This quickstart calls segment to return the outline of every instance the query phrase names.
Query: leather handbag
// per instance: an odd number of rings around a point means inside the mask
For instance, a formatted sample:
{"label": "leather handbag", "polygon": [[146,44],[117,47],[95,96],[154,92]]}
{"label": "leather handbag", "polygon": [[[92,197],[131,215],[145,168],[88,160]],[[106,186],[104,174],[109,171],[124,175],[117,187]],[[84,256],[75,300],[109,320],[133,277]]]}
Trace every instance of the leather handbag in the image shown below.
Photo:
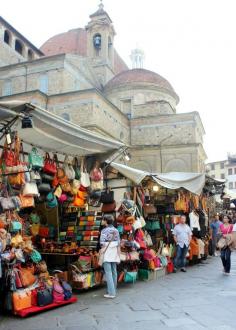
{"label": "leather handbag", "polygon": [[102,207],[101,211],[104,213],[107,213],[114,212],[116,208],[116,203],[114,200],[112,203],[108,204],[103,204]]}
{"label": "leather handbag", "polygon": [[42,181],[43,183],[47,183],[51,184],[54,178],[54,175],[50,175],[46,173],[42,173],[41,176]]}
{"label": "leather handbag", "polygon": [[21,231],[22,229],[22,223],[16,220],[12,220],[10,224],[10,231],[11,233],[15,233]]}
{"label": "leather handbag", "polygon": [[45,287],[38,290],[37,295],[37,305],[40,307],[46,306],[52,304],[53,302],[52,289],[48,288]]}
{"label": "leather handbag", "polygon": [[35,171],[31,171],[30,174],[31,181],[37,181],[35,182],[41,181],[41,177],[39,173],[40,172]]}
{"label": "leather handbag", "polygon": [[161,254],[162,256],[169,257],[170,255],[169,249],[167,245],[165,244],[164,243],[162,247]]}
{"label": "leather handbag", "polygon": [[44,162],[43,171],[44,172],[49,174],[54,175],[57,173],[57,168],[56,164],[55,159],[51,159],[49,153],[46,153]]}
{"label": "leather handbag", "polygon": [[49,193],[52,189],[49,183],[40,183],[38,186],[38,191],[41,193]]}
{"label": "leather handbag", "polygon": [[37,236],[39,234],[40,224],[32,224],[30,228],[30,231],[33,236]]}
{"label": "leather handbag", "polygon": [[101,168],[99,168],[95,167],[95,169],[94,167],[90,173],[90,177],[92,181],[98,182],[103,180],[103,173]]}
{"label": "leather handbag", "polygon": [[61,286],[59,281],[58,279],[54,279],[53,282],[53,302],[56,303],[60,303],[64,301],[64,290],[62,286]]}
{"label": "leather handbag", "polygon": [[68,182],[64,182],[66,183],[61,183],[60,185],[62,189],[62,191],[67,193],[71,193],[72,188],[71,187],[70,183]]}
{"label": "leather handbag", "polygon": [[62,280],[61,282],[60,280],[64,293],[64,300],[68,300],[71,299],[72,295],[72,288],[67,282]]}
{"label": "leather handbag", "polygon": [[45,261],[44,260],[40,261],[38,264],[37,262],[36,268],[36,272],[40,274],[41,273],[45,273],[49,270],[47,270],[47,265]]}
{"label": "leather handbag", "polygon": [[74,198],[73,205],[77,207],[83,207],[85,204],[85,200],[79,197],[78,193]]}
{"label": "leather handbag", "polygon": [[29,308],[32,306],[31,299],[31,292],[29,291],[25,291],[21,292],[14,292],[13,295],[13,306],[14,312],[17,312],[23,309]]}
{"label": "leather handbag", "polygon": [[65,174],[70,181],[75,179],[75,172],[73,167],[70,163],[69,165],[69,161],[68,156],[66,156],[64,162],[63,168],[65,172]]}
{"label": "leather handbag", "polygon": [[59,186],[55,189],[54,194],[57,198],[60,198],[62,194],[62,190],[61,186]]}
{"label": "leather handbag", "polygon": [[41,254],[36,250],[35,249],[31,252],[30,256],[31,260],[35,263],[37,264],[38,263],[42,260]]}
{"label": "leather handbag", "polygon": [[26,268],[20,267],[19,268],[20,272],[19,272],[21,280],[23,287],[27,288],[28,287],[34,284],[36,280],[35,276],[32,274],[31,270]]}
{"label": "leather handbag", "polygon": [[152,204],[144,204],[144,212],[147,214],[156,214],[157,212],[157,208]]}
{"label": "leather handbag", "polygon": [[31,196],[29,197],[34,196],[32,197],[37,196],[39,195],[39,192],[36,182],[27,182],[24,187],[23,190],[22,195],[25,196]]}
{"label": "leather handbag", "polygon": [[38,235],[41,237],[45,238],[49,237],[49,227],[45,226],[40,226]]}
{"label": "leather handbag", "polygon": [[14,203],[12,198],[10,197],[0,197],[0,203],[3,211],[13,210],[17,208],[16,207]]}
{"label": "leather handbag", "polygon": [[109,204],[114,202],[114,191],[109,190],[105,190],[107,191],[102,192],[100,202],[101,200],[101,203],[105,204]]}
{"label": "leather handbag", "polygon": [[43,158],[38,152],[37,148],[33,147],[29,155],[28,156],[28,160],[29,164],[32,169],[40,170],[44,166],[44,162]]}
{"label": "leather handbag", "polygon": [[54,208],[58,206],[58,203],[55,195],[51,192],[46,196],[46,203],[47,207],[52,208]]}
{"label": "leather handbag", "polygon": [[21,195],[19,196],[21,203],[21,207],[22,209],[32,207],[36,206],[35,205],[34,197],[32,196],[25,196]]}
{"label": "leather handbag", "polygon": [[80,180],[81,176],[81,174],[79,166],[78,158],[76,157],[75,157],[72,163],[75,173],[75,178],[76,180]]}

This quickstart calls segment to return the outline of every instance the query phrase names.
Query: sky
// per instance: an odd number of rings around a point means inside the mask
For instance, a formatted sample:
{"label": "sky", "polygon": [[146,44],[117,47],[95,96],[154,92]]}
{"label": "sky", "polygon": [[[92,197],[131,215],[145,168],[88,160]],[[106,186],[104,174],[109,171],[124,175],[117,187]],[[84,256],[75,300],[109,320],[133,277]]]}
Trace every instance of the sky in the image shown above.
{"label": "sky", "polygon": [[[234,134],[236,123],[236,108],[234,102],[236,86],[236,44],[235,40],[236,26],[235,14],[236,10],[236,0],[230,0],[103,0],[104,8],[112,19],[117,34],[115,38],[115,48],[130,67],[131,65],[129,56],[133,48],[140,47],[145,53],[144,68],[157,72],[168,80],[174,88],[180,98],[180,102],[177,108],[177,112],[184,112],[199,111],[206,133],[204,140],[204,145],[209,161],[226,160],[228,152],[236,153]],[[26,0],[1,0],[0,15],[4,18],[35,45],[39,47],[48,39],[54,35],[78,27],[84,27],[89,20],[89,15],[98,9],[99,0],[42,0],[38,1]]]}

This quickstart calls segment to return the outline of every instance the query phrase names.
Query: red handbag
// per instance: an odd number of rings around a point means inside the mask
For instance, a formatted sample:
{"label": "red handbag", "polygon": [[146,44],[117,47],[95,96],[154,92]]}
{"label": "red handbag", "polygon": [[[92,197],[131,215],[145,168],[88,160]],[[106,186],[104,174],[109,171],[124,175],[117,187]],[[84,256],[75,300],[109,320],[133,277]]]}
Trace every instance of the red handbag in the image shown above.
{"label": "red handbag", "polygon": [[46,153],[44,164],[43,170],[44,172],[49,174],[54,175],[57,173],[57,166],[55,160],[56,159],[51,159],[49,153]]}
{"label": "red handbag", "polygon": [[33,306],[37,306],[37,290],[35,289],[31,291],[31,305]]}
{"label": "red handbag", "polygon": [[174,269],[174,265],[171,259],[168,257],[167,272],[169,273],[173,273]]}
{"label": "red handbag", "polygon": [[45,226],[41,226],[39,229],[39,233],[37,234],[41,237],[42,237],[46,238],[49,237],[49,228]]}
{"label": "red handbag", "polygon": [[116,207],[116,203],[115,201],[113,203],[107,204],[103,204],[102,206],[102,210],[100,210],[104,213],[109,213],[115,211]]}

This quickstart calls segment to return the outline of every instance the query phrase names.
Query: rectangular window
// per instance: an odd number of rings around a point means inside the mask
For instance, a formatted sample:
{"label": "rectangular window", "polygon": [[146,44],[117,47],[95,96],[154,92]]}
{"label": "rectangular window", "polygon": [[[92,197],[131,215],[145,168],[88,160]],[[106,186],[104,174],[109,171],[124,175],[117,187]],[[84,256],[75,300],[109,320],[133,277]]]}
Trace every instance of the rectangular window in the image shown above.
{"label": "rectangular window", "polygon": [[220,168],[223,169],[224,169],[224,163],[223,161],[220,165]]}
{"label": "rectangular window", "polygon": [[234,174],[236,174],[236,168],[234,168]]}
{"label": "rectangular window", "polygon": [[234,169],[230,168],[228,170],[228,175],[232,175],[233,173],[232,169],[233,170]]}
{"label": "rectangular window", "polygon": [[233,182],[229,182],[229,189],[233,189]]}
{"label": "rectangular window", "polygon": [[223,172],[221,175],[221,179],[225,179],[225,174]]}
{"label": "rectangular window", "polygon": [[215,164],[211,164],[211,169],[212,171],[215,170]]}
{"label": "rectangular window", "polygon": [[44,93],[47,93],[48,91],[48,76],[45,74],[44,74],[40,76],[40,83],[39,90]]}
{"label": "rectangular window", "polygon": [[4,81],[3,85],[2,96],[5,96],[12,95],[12,82],[9,80],[5,81]]}

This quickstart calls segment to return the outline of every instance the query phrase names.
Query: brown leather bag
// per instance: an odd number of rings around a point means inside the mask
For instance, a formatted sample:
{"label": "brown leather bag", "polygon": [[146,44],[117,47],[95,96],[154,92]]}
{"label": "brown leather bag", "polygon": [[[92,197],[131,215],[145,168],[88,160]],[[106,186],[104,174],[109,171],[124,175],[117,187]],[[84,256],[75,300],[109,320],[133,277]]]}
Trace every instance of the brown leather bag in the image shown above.
{"label": "brown leather bag", "polygon": [[147,214],[156,214],[157,212],[157,208],[152,204],[144,204],[143,209],[144,207],[144,212]]}
{"label": "brown leather bag", "polygon": [[35,276],[32,274],[32,270],[27,268],[20,267],[19,270],[20,270],[19,275],[20,273],[20,277],[23,287],[25,287],[25,288],[30,286],[34,284],[36,280]]}
{"label": "brown leather bag", "polygon": [[105,204],[102,205],[102,212],[105,213],[110,213],[115,211],[116,207],[116,203],[114,200],[113,203]]}

